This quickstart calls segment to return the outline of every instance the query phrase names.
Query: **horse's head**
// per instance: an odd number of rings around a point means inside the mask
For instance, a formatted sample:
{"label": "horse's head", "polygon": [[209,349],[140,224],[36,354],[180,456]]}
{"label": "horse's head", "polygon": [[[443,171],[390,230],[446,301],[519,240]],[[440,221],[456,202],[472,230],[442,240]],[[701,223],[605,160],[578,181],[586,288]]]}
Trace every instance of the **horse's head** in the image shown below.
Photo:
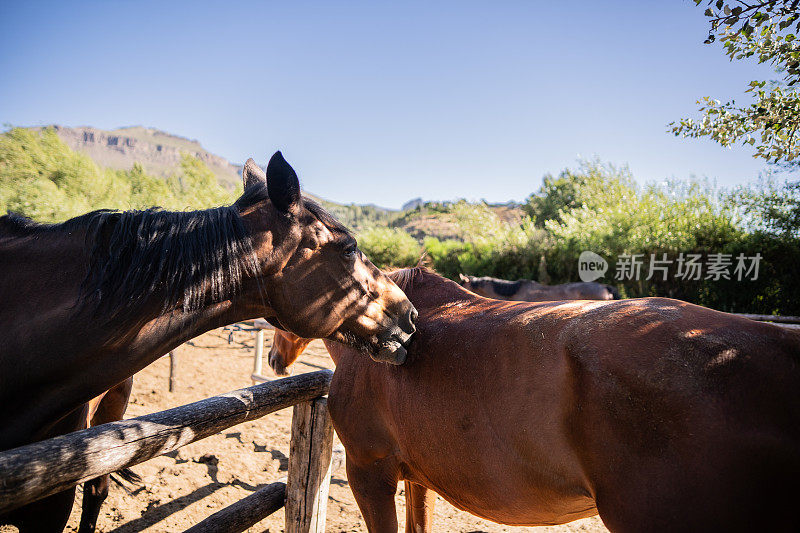
{"label": "horse's head", "polygon": [[487,297],[492,297],[489,289],[487,280],[484,278],[480,278],[473,276],[459,273],[459,282],[462,287],[476,294]]}
{"label": "horse's head", "polygon": [[319,205],[301,195],[297,174],[278,151],[270,160],[265,174],[251,158],[243,168],[245,192],[236,204],[251,236],[259,274],[252,280],[249,294],[265,294],[267,308],[260,302],[253,301],[253,305],[261,305],[259,315],[264,316],[281,327],[304,338],[330,338],[366,352],[375,360],[401,365],[407,356],[405,346],[414,332],[417,312],[401,290],[361,253],[352,234]]}
{"label": "horse's head", "polygon": [[[468,292],[451,281],[440,276],[433,271],[424,267],[415,267],[394,270],[386,273],[387,277],[414,300],[422,311],[423,316],[427,315],[426,320],[430,320],[431,316],[440,315],[441,306],[450,306],[453,302],[474,300],[474,295]],[[300,337],[282,329],[276,328],[268,358],[270,366],[277,375],[287,375],[291,373],[290,366],[296,361],[313,339]],[[325,345],[331,357],[337,365],[342,356],[350,351],[348,347],[326,341]],[[423,319],[419,318],[419,325],[424,327]],[[417,335],[425,334],[421,330]]]}
{"label": "horse's head", "polygon": [[289,332],[279,329],[275,329],[272,346],[269,353],[268,359],[270,367],[272,368],[276,375],[285,376],[292,373],[289,367],[295,362],[312,340],[299,337]]}

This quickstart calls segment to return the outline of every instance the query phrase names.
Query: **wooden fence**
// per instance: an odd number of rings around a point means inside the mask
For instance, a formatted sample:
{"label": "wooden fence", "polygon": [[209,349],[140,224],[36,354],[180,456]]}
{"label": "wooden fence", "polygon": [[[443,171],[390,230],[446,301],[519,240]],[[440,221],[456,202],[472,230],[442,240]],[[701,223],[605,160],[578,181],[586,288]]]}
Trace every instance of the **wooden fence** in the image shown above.
{"label": "wooden fence", "polygon": [[239,533],[286,505],[286,533],[323,532],[330,475],[333,428],[328,414],[326,397],[332,374],[330,370],[322,370],[260,384],[164,411],[126,420],[105,424],[10,450],[0,452],[0,514],[50,495],[68,489],[90,479],[129,467],[212,435],[240,423],[253,420],[287,407],[294,406],[287,481],[270,484],[192,527],[189,531]]}
{"label": "wooden fence", "polygon": [[792,316],[765,315],[755,314],[750,314],[734,313],[734,315],[757,321],[765,322],[769,322],[782,327],[790,329],[800,329],[800,317]]}
{"label": "wooden fence", "polygon": [[273,330],[275,329],[269,322],[264,319],[256,319],[253,323],[253,327],[256,332],[255,338],[253,371],[251,377],[253,384],[270,381],[270,378],[263,375],[263,358],[264,336],[264,331],[269,329]]}

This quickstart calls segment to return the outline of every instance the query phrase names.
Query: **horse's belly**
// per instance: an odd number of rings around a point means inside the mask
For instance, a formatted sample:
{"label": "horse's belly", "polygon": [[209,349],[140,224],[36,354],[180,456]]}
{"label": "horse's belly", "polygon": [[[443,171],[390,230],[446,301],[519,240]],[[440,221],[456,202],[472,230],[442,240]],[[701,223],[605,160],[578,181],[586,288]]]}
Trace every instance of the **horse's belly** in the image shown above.
{"label": "horse's belly", "polygon": [[472,458],[466,458],[462,463],[446,465],[442,463],[404,468],[408,479],[430,488],[456,507],[486,519],[503,524],[536,526],[561,524],[597,514],[595,503],[588,491],[577,479],[573,482],[563,478],[552,478],[551,483],[544,480],[545,475],[530,464],[496,461],[491,458],[480,462]]}
{"label": "horse's belly", "polygon": [[502,524],[521,526],[538,526],[564,524],[578,519],[596,515],[597,511],[594,500],[584,496],[548,493],[538,488],[532,491],[518,492],[499,492],[488,483],[484,492],[475,494],[441,487],[433,488],[437,493],[454,506],[477,516]]}

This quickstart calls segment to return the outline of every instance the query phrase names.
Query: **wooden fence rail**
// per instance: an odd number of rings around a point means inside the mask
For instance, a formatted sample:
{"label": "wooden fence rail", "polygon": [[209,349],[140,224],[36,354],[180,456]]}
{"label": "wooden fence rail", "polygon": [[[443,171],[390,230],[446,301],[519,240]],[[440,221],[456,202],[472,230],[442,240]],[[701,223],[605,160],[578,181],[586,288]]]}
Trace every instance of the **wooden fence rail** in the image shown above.
{"label": "wooden fence rail", "polygon": [[737,316],[753,320],[760,321],[772,322],[780,324],[800,324],[800,317],[792,316],[764,315],[756,314],[733,313]]}
{"label": "wooden fence rail", "polygon": [[247,529],[284,506],[284,502],[286,498],[286,483],[276,482],[262,488],[233,504],[217,512],[185,531],[184,533],[238,533]]}
{"label": "wooden fence rail", "polygon": [[[67,489],[92,478],[132,466],[195,441],[205,438],[237,424],[259,418],[276,411],[303,402],[316,406],[314,400],[327,393],[332,375],[330,370],[321,370],[260,384],[164,411],[126,420],[106,424],[13,449],[0,452],[0,513],[6,512],[25,504]],[[330,449],[327,454],[330,462]]]}

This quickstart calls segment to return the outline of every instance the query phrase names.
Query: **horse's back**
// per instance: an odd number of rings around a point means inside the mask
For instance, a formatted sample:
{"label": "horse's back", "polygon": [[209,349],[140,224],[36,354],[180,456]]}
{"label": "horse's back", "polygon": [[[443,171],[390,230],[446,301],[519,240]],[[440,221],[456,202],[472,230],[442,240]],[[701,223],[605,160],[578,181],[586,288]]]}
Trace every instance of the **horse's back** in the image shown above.
{"label": "horse's back", "polygon": [[572,370],[575,401],[572,411],[573,443],[596,490],[598,506],[608,524],[623,529],[667,529],[681,525],[689,529],[755,527],[754,519],[764,527],[786,528],[786,507],[798,494],[795,484],[800,469],[800,334],[678,301],[663,299],[644,299],[617,303],[587,312],[586,323],[569,328],[566,350]]}

